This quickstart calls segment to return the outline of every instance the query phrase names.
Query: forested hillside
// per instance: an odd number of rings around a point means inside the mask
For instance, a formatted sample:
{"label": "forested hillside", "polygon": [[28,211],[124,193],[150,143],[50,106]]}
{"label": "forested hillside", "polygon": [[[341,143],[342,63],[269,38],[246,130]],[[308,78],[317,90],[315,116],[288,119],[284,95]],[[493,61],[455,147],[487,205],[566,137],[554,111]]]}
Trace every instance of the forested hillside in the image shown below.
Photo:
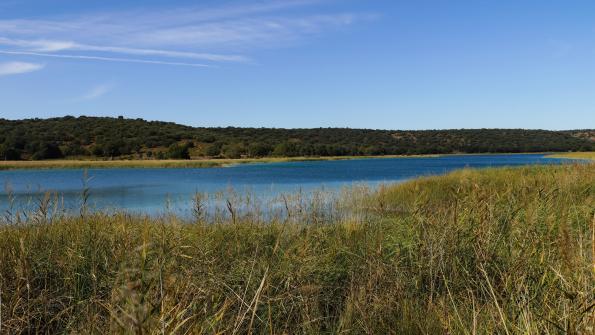
{"label": "forested hillside", "polygon": [[279,156],[322,156],[475,153],[590,151],[595,150],[595,130],[557,131],[510,129],[486,129],[401,131],[337,128],[293,129],[258,128],[198,128],[171,123],[120,118],[94,117],[67,117],[44,119],[10,120],[0,119],[0,160],[38,160],[70,157],[139,158],[146,159],[159,158],[224,157],[229,158]]}

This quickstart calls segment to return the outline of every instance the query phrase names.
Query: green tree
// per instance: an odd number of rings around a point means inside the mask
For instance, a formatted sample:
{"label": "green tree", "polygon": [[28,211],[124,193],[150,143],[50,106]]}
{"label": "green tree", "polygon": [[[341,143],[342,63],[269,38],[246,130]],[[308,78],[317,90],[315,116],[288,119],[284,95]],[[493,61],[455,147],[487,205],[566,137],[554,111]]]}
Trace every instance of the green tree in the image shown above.
{"label": "green tree", "polygon": [[265,157],[270,155],[273,150],[271,146],[266,144],[260,143],[251,143],[248,149],[248,154],[252,157]]}
{"label": "green tree", "polygon": [[222,147],[222,154],[227,158],[235,159],[240,158],[246,153],[245,146],[241,143],[235,143],[231,144],[227,144]]}
{"label": "green tree", "polygon": [[32,159],[35,160],[54,159],[63,158],[64,156],[59,146],[55,143],[41,143],[39,146],[37,151],[32,155]]}
{"label": "green tree", "polygon": [[187,144],[173,144],[169,146],[167,153],[167,158],[172,159],[190,159],[189,149],[189,145]]}
{"label": "green tree", "polygon": [[207,156],[214,157],[220,156],[221,154],[222,144],[218,142],[215,142],[207,147],[206,152],[205,152]]}
{"label": "green tree", "polygon": [[273,151],[273,155],[275,156],[282,157],[284,156],[291,157],[299,156],[300,154],[299,149],[296,143],[290,142],[283,142],[279,144],[278,144]]}
{"label": "green tree", "polygon": [[10,147],[4,144],[0,144],[0,159],[5,160],[19,160],[21,159],[21,155],[19,150],[13,147]]}

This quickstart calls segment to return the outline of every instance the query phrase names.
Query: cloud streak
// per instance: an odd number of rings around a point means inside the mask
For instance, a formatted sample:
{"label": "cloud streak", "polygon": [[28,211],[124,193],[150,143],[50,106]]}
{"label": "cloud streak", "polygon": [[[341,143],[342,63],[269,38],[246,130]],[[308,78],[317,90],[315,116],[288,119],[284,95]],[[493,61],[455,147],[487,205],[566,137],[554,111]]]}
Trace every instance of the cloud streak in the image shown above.
{"label": "cloud streak", "polygon": [[4,76],[20,74],[28,73],[40,70],[44,68],[43,64],[30,63],[24,62],[5,62],[0,64],[0,76]]}
{"label": "cloud streak", "polygon": [[250,59],[240,55],[227,55],[208,53],[187,52],[166,50],[144,49],[125,47],[106,46],[88,45],[76,43],[72,41],[44,40],[17,40],[0,37],[0,45],[19,47],[34,52],[42,52],[77,51],[92,51],[123,54],[147,56],[162,56],[176,58],[181,58],[225,62],[245,62]]}
{"label": "cloud streak", "polygon": [[[287,0],[218,6],[214,8],[189,7],[173,9],[157,9],[74,15],[57,18],[0,20],[0,46],[6,47],[2,52],[42,57],[56,57],[85,60],[126,62],[167,65],[204,66],[204,64],[193,64],[190,60],[211,63],[241,63],[250,62],[251,58],[242,53],[249,51],[288,45],[315,35],[338,29],[370,18],[369,14],[335,13],[316,14],[315,10],[325,0]],[[308,10],[295,12],[297,8]]]}
{"label": "cloud streak", "polygon": [[77,101],[85,101],[94,100],[102,97],[108,93],[113,89],[113,85],[103,84],[92,88],[92,89],[77,99],[74,100]]}
{"label": "cloud streak", "polygon": [[111,62],[136,63],[145,64],[166,65],[177,66],[200,67],[213,67],[209,65],[194,63],[172,62],[156,60],[133,59],[127,58],[102,57],[98,56],[73,55],[63,54],[56,54],[42,53],[32,52],[10,51],[0,51],[0,54],[11,55],[19,55],[56,58],[68,59],[85,60],[91,60]]}

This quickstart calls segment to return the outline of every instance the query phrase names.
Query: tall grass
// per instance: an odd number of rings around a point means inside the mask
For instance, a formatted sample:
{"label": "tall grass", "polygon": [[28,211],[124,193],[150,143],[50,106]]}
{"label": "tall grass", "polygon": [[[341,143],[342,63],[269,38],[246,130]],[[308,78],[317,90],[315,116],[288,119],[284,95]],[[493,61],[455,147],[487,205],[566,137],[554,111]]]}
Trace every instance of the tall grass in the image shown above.
{"label": "tall grass", "polygon": [[278,216],[237,209],[237,202],[231,197],[220,216],[204,215],[204,196],[196,195],[194,208],[195,220],[190,223],[168,214],[158,218],[86,212],[77,216],[51,216],[49,220],[5,224],[0,230],[0,333],[123,333],[336,334],[589,334],[594,331],[595,271],[593,260],[595,213],[594,164],[458,171],[444,176],[423,178],[400,185],[383,187],[374,193],[360,189],[328,202],[322,193],[310,198],[283,196]]}
{"label": "tall grass", "polygon": [[556,158],[580,159],[591,160],[595,160],[595,152],[569,152],[567,153],[560,153],[548,155],[547,157]]}
{"label": "tall grass", "polygon": [[71,159],[46,160],[34,161],[0,161],[0,170],[45,169],[88,169],[99,168],[103,169],[114,168],[203,168],[224,167],[243,164],[266,163],[306,161],[328,161],[373,158],[398,158],[431,157],[437,157],[441,155],[405,155],[365,156],[318,156],[296,157],[275,157],[253,158],[239,158],[235,159],[227,158],[222,159],[218,158],[205,158],[182,160],[133,159],[98,160],[88,159],[83,160]]}

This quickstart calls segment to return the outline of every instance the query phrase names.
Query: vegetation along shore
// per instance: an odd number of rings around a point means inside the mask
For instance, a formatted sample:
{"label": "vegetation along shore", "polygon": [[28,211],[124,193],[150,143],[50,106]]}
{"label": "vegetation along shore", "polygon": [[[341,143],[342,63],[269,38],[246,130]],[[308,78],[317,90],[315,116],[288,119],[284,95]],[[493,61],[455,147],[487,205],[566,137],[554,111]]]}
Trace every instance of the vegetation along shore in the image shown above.
{"label": "vegetation along shore", "polygon": [[273,163],[304,161],[328,161],[335,160],[395,158],[437,157],[442,155],[410,155],[406,156],[398,155],[387,155],[383,156],[336,156],[314,157],[276,157],[254,158],[222,159],[200,159],[176,160],[136,159],[96,160],[87,159],[85,160],[65,159],[34,161],[0,161],[0,170],[37,169],[86,169],[99,168],[103,169],[112,168],[199,168],[222,167],[244,164]]}
{"label": "vegetation along shore", "polygon": [[[270,163],[292,162],[303,161],[319,161],[340,160],[363,159],[402,158],[416,158],[449,156],[447,155],[428,155],[394,155],[372,156],[334,156],[312,157],[276,157],[254,158],[222,159],[207,159],[209,158],[184,160],[176,159],[166,159],[162,160],[152,159],[113,159],[115,160],[71,159],[44,160],[38,161],[25,160],[17,161],[0,161],[0,170],[43,169],[99,169],[122,168],[200,168],[223,167],[245,164]],[[568,153],[546,154],[550,158],[582,159],[595,160],[595,152],[577,152],[575,153]]]}
{"label": "vegetation along shore", "polygon": [[121,118],[67,116],[62,118],[14,120],[0,119],[0,160],[110,159],[158,160],[169,159],[175,160],[188,159],[223,158],[227,159],[250,158],[353,156],[409,155],[472,153],[498,153],[595,151],[595,129],[559,131],[512,129],[465,129],[408,131],[337,128],[291,129],[273,128],[239,128],[235,127],[219,128],[192,127],[173,123]]}
{"label": "vegetation along shore", "polygon": [[[257,164],[308,161],[321,161],[340,160],[363,159],[404,158],[420,158],[448,156],[448,155],[386,155],[382,156],[337,156],[315,157],[281,157],[259,158],[221,159],[169,160],[141,159],[94,160],[88,159],[84,160],[66,159],[35,161],[0,161],[0,171],[5,170],[12,170],[35,169],[41,170],[48,169],[100,169],[123,168],[201,168],[224,167],[245,164]],[[550,154],[546,157],[557,158],[580,159],[595,159],[593,153],[587,152],[583,153],[561,154]]]}
{"label": "vegetation along shore", "polygon": [[595,152],[573,152],[569,153],[562,153],[552,154],[548,155],[548,157],[555,158],[559,158],[578,159],[595,160]]}
{"label": "vegetation along shore", "polygon": [[167,214],[157,217],[87,212],[83,207],[77,216],[50,214],[44,200],[36,213],[3,215],[0,230],[0,261],[1,333],[239,333],[268,334],[294,333],[409,334],[589,334],[595,325],[595,269],[593,264],[595,217],[595,167],[591,163],[457,171],[444,176],[427,177],[378,189],[352,189],[335,198],[284,196],[266,212],[249,200],[229,199],[222,209],[207,215],[202,195],[196,197],[192,221]]}

